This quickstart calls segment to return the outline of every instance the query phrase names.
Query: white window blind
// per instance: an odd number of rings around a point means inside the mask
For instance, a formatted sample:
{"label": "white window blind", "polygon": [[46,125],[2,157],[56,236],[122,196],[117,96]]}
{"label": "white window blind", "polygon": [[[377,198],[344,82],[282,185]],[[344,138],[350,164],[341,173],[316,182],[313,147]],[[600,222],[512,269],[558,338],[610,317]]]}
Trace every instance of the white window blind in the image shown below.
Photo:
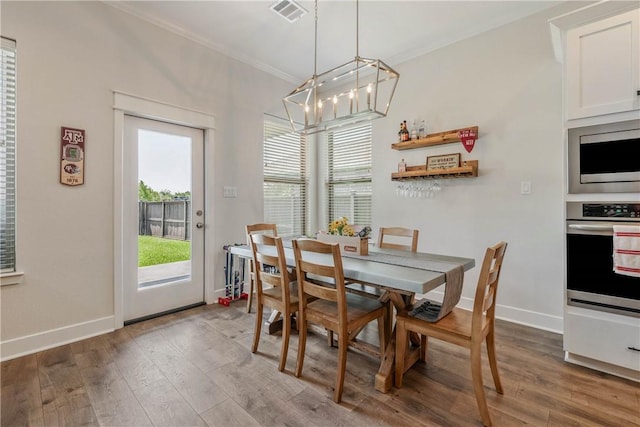
{"label": "white window blind", "polygon": [[15,41],[1,37],[1,44],[0,96],[1,100],[0,127],[0,271],[4,272],[15,271],[15,171],[16,125],[16,45]]}
{"label": "white window blind", "polygon": [[277,224],[278,236],[300,236],[306,234],[307,179],[305,138],[299,134],[292,131],[289,123],[269,116],[264,122],[264,183],[263,187],[264,195],[264,222]]}
{"label": "white window blind", "polygon": [[372,166],[371,144],[372,140],[372,124],[368,123],[364,125],[328,133],[328,167],[329,221],[346,216],[351,224],[364,225],[371,225],[372,186],[371,170]]}

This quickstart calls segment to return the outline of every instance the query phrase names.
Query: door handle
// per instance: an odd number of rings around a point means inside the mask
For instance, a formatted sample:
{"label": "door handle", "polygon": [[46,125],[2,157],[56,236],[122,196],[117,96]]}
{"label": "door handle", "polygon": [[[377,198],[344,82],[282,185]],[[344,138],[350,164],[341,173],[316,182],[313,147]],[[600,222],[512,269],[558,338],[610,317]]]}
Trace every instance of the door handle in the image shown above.
{"label": "door handle", "polygon": [[601,225],[573,224],[569,224],[568,227],[572,229],[582,230],[595,231],[609,231],[609,232],[613,231],[613,226],[611,225]]}
{"label": "door handle", "polygon": [[204,227],[204,223],[200,222],[197,222],[199,223],[196,223],[196,228],[200,229]]}

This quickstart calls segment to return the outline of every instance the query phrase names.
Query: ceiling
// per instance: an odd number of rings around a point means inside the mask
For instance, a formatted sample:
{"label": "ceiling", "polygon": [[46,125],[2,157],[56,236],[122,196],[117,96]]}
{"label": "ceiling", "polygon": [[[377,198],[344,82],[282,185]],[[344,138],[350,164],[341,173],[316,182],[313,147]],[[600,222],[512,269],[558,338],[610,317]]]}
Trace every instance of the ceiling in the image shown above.
{"label": "ceiling", "polygon": [[[318,2],[318,36],[317,69],[319,73],[351,60],[356,56],[356,34],[359,42],[359,55],[366,58],[381,59],[392,67],[402,62],[455,42],[533,14],[563,2],[538,0],[532,1],[400,1],[360,0],[359,5],[359,28],[356,32],[356,1],[323,0]],[[314,70],[314,1],[297,1],[308,12],[292,24],[269,8],[277,0],[250,1],[236,0],[232,1],[105,1],[110,5],[185,36],[229,56],[294,83],[299,83],[312,75]]]}

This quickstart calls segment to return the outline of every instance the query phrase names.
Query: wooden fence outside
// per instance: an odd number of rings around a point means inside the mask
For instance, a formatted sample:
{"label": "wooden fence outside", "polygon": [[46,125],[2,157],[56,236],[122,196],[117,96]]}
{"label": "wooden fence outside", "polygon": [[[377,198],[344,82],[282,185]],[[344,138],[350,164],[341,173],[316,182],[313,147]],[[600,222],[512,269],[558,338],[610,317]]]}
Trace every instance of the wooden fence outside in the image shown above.
{"label": "wooden fence outside", "polygon": [[191,201],[177,201],[147,202],[139,201],[139,235],[148,235],[158,237],[180,240],[190,240],[191,210]]}

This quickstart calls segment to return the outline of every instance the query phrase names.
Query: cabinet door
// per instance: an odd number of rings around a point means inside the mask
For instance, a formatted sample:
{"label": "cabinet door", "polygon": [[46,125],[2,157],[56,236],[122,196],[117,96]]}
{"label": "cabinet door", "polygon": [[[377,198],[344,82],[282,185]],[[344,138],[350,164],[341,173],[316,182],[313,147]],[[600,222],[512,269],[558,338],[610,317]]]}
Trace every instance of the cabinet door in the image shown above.
{"label": "cabinet door", "polygon": [[637,92],[640,88],[640,60],[639,52],[640,36],[639,32],[640,18],[640,8],[632,11],[567,31],[567,58],[566,66],[567,108],[568,119],[573,119],[640,109],[640,97]]}
{"label": "cabinet door", "polygon": [[633,371],[633,377],[640,380],[640,323],[640,319],[633,317],[616,315],[584,309],[577,309],[573,307],[567,307],[565,314],[565,326],[563,341],[564,350],[572,354],[622,367]]}

